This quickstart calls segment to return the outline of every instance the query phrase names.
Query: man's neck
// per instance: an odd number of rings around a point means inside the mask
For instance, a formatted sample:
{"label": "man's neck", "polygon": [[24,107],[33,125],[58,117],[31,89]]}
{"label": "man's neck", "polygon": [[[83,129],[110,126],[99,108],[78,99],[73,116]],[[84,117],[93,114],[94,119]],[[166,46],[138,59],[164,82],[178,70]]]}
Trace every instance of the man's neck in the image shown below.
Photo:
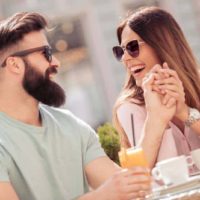
{"label": "man's neck", "polygon": [[25,98],[22,97],[18,98],[20,97],[15,98],[14,96],[9,98],[4,96],[0,95],[0,112],[4,112],[5,113],[9,116],[15,119],[28,124],[36,126],[41,126],[41,122],[39,110],[39,106],[37,101],[33,98],[29,96]]}

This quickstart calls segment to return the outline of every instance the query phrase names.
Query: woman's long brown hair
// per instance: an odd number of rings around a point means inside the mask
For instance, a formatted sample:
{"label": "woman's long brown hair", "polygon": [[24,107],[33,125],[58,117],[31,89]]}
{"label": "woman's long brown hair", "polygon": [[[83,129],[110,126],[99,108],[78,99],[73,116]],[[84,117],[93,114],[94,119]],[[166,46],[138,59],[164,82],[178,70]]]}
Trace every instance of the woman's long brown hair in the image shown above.
{"label": "woman's long brown hair", "polygon": [[[152,47],[160,59],[161,63],[167,62],[170,68],[176,71],[181,81],[182,81],[185,93],[186,104],[191,107],[196,108],[200,111],[200,77],[198,71],[198,66],[191,49],[189,46],[181,29],[173,17],[168,12],[157,7],[146,7],[148,8],[143,8],[128,17],[121,23],[117,29],[117,35],[119,44],[121,44],[121,37],[124,27],[128,26],[143,39],[146,43]],[[130,144],[126,135],[118,120],[117,115],[117,110],[122,103],[129,102],[136,103],[141,105],[145,105],[142,89],[136,85],[134,78],[127,72],[126,80],[121,92],[115,104],[113,111],[113,122],[116,128],[120,135],[121,141],[121,145],[128,148]]]}

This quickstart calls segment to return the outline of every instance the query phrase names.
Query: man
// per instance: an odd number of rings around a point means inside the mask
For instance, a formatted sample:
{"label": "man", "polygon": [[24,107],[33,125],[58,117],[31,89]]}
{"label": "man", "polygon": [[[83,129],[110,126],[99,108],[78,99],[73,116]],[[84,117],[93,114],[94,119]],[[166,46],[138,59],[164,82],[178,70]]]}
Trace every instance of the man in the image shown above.
{"label": "man", "polygon": [[[123,170],[109,159],[101,148],[94,131],[86,124],[74,116],[68,111],[52,107],[60,107],[65,101],[65,95],[63,90],[58,84],[53,81],[53,77],[57,72],[59,66],[59,62],[52,54],[49,44],[45,35],[44,30],[47,24],[44,18],[40,15],[36,13],[18,13],[11,17],[5,20],[0,22],[0,140],[0,199],[5,200],[69,200],[73,199],[86,200],[127,200],[142,197],[149,191],[150,183],[149,177],[144,175],[148,170],[138,167],[127,170]],[[89,193],[88,184],[93,189]]]}

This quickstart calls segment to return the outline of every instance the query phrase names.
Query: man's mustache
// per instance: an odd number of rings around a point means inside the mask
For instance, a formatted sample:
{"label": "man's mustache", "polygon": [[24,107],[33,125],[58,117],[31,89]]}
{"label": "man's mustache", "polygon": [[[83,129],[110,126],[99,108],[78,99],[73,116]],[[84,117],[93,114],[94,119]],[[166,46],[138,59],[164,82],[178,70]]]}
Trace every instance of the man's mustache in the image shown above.
{"label": "man's mustache", "polygon": [[55,65],[50,67],[46,70],[45,77],[47,79],[49,79],[49,76],[52,74],[57,74],[58,70],[57,72],[57,67],[59,67]]}

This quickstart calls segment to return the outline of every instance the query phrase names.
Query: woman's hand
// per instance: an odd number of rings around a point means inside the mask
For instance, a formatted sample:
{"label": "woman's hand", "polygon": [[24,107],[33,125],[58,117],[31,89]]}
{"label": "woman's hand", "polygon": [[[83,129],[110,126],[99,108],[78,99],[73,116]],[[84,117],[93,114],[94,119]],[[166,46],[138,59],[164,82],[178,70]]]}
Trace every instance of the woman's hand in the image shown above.
{"label": "woman's hand", "polygon": [[160,92],[164,96],[162,100],[162,103],[168,107],[171,107],[173,104],[173,100],[171,100],[172,98],[176,100],[176,111],[174,116],[179,119],[183,121],[187,118],[188,111],[188,107],[185,102],[185,94],[183,85],[176,72],[175,70],[169,69],[168,65],[166,63],[162,66],[165,67],[157,70],[158,72],[159,70],[159,74],[164,74],[162,75],[166,78],[159,78],[159,75],[157,78],[154,82]]}

